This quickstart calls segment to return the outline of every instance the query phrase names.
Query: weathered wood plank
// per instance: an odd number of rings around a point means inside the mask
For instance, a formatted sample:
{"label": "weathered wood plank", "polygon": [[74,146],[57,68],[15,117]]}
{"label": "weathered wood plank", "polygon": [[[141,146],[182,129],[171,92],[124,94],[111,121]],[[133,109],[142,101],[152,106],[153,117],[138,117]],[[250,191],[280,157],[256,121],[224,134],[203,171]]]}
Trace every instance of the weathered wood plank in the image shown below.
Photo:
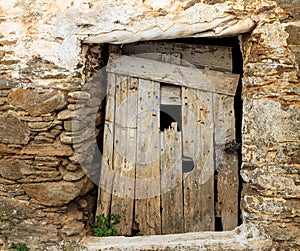
{"label": "weathered wood plank", "polygon": [[[161,148],[161,192],[162,234],[167,234],[182,233],[184,229],[183,224],[183,207],[182,184],[182,148],[181,133],[177,131],[177,123],[172,123],[171,128],[165,130],[161,135]],[[181,105],[181,87],[171,86],[161,86],[161,105]],[[165,52],[160,55],[162,56],[161,60],[172,64],[181,65],[181,53],[177,52]]]}
{"label": "weathered wood plank", "polygon": [[110,213],[111,199],[113,179],[114,177],[113,171],[114,139],[114,133],[115,111],[115,74],[109,73],[108,74],[107,78],[106,115],[104,127],[104,134],[103,138],[104,142],[103,148],[101,168],[99,185],[97,206],[96,215],[103,214],[106,216]]}
{"label": "weathered wood plank", "polygon": [[184,216],[185,232],[204,231],[214,230],[214,172],[213,149],[213,125],[212,102],[212,95],[213,94],[187,88],[182,88],[183,105],[182,110],[182,130],[183,152],[183,156],[192,158],[194,162],[194,167],[192,171],[184,175],[183,189],[184,193]]}
{"label": "weathered wood plank", "polygon": [[138,95],[138,105],[137,128],[137,150],[136,173],[136,188],[135,193],[136,197],[135,206],[135,218],[140,230],[144,235],[161,234],[160,196],[160,146],[159,123],[160,91],[159,83],[141,79],[139,80]]}
{"label": "weathered wood plank", "polygon": [[182,185],[182,149],[181,132],[177,132],[177,123],[173,123],[171,128],[161,132],[161,177],[161,188],[162,226],[162,234],[166,234],[183,233],[183,208]]}
{"label": "weathered wood plank", "polygon": [[119,74],[132,76],[144,79],[167,83],[212,92],[230,95],[234,95],[235,93],[239,78],[238,74],[227,73],[202,69],[204,70],[188,67],[184,67],[164,62],[160,62],[136,57],[111,54],[107,67],[107,71]]}
{"label": "weathered wood plank", "polygon": [[217,172],[218,206],[219,207],[223,230],[225,231],[234,229],[238,224],[238,195],[239,183],[238,162],[238,158],[236,150],[230,151],[231,150],[225,151],[226,143],[235,142],[235,128],[234,105],[234,98],[224,95],[214,94],[214,115],[215,131],[214,136],[215,146],[216,166]]}
{"label": "weathered wood plank", "polygon": [[199,68],[203,68],[207,67],[215,70],[232,71],[232,48],[223,46],[212,46],[192,44],[173,43],[167,42],[138,42],[140,43],[124,44],[120,50],[125,55],[134,55],[138,57],[147,58],[152,60],[161,61],[161,54],[168,53],[180,53],[182,58],[180,64],[184,66],[193,66]]}
{"label": "weathered wood plank", "polygon": [[114,166],[115,176],[113,186],[113,191],[111,207],[111,213],[120,214],[121,218],[120,224],[117,225],[117,230],[119,234],[128,236],[131,235],[133,220],[134,203],[135,171],[136,134],[137,97],[137,93],[138,79],[116,75],[116,101],[115,124],[114,155]]}
{"label": "weathered wood plank", "polygon": [[162,86],[160,87],[161,95],[161,104],[166,105],[180,105],[182,104],[181,97],[181,88],[176,86]]}

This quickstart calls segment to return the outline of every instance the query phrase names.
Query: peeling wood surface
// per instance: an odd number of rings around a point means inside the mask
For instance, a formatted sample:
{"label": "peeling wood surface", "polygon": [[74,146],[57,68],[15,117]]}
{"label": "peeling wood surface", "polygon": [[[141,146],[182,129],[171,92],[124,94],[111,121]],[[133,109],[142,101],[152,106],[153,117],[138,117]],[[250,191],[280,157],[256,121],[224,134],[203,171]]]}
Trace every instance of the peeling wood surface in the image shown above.
{"label": "peeling wood surface", "polygon": [[231,230],[238,226],[238,195],[239,183],[238,160],[236,150],[225,150],[227,144],[231,142],[235,142],[235,128],[234,105],[234,98],[224,95],[214,94],[214,120],[215,124],[214,135],[215,148],[214,148],[216,159],[217,181],[218,198],[217,199],[218,206],[220,213],[223,229],[224,231]]}
{"label": "peeling wood surface", "polygon": [[204,231],[214,230],[214,176],[213,143],[213,125],[212,102],[212,93],[207,93],[196,90],[192,90],[188,88],[182,88],[182,130],[183,152],[183,156],[192,158],[194,162],[194,169],[185,175],[183,184],[184,198],[184,228],[185,232]]}
{"label": "peeling wood surface", "polygon": [[135,219],[142,233],[153,234],[161,234],[160,196],[160,137],[159,132],[160,84],[157,82],[141,79],[139,80],[138,99],[137,130],[137,149],[136,172],[136,186]]}
{"label": "peeling wood surface", "polygon": [[[125,55],[131,55],[157,61],[162,61],[184,66],[194,67],[199,68],[203,68],[207,67],[213,70],[219,70],[231,72],[232,70],[232,48],[224,46],[212,46],[193,44],[172,43],[166,42],[138,42],[140,43],[126,44],[120,48],[120,52]],[[164,59],[161,57],[167,53],[174,55],[174,53],[180,54],[180,58],[177,61]]]}
{"label": "peeling wood surface", "polygon": [[205,91],[220,93],[230,95],[234,95],[235,93],[239,78],[239,74],[226,73],[217,71],[203,70],[187,67],[178,66],[173,64],[145,59],[136,57],[112,54],[111,55],[107,67],[107,71],[110,72],[125,75],[129,75],[140,78],[182,86],[198,89]]}
{"label": "peeling wood surface", "polygon": [[135,166],[136,144],[136,122],[135,118],[137,113],[137,93],[138,79],[125,76],[116,75],[116,105],[115,114],[114,147],[114,164],[115,176],[113,184],[113,189],[111,208],[111,213],[116,214],[121,214],[120,224],[117,225],[118,234],[130,236],[131,235],[133,220],[134,201],[135,193],[134,195],[135,185]]}
{"label": "peeling wood surface", "polygon": [[161,184],[162,196],[161,194],[162,220],[162,234],[169,234],[180,233],[184,232],[183,223],[183,208],[182,185],[182,149],[181,132],[177,132],[177,123],[173,123],[171,128],[167,129],[163,132],[161,132],[161,171],[162,175]]}

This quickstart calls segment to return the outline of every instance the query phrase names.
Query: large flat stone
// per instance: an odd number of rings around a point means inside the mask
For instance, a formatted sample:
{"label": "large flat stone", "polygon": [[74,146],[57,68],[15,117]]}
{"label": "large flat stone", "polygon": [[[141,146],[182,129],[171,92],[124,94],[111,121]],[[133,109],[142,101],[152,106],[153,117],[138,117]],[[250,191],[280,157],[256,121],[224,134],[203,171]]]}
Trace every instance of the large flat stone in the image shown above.
{"label": "large flat stone", "polygon": [[21,152],[23,154],[33,155],[40,156],[69,156],[73,155],[73,151],[71,147],[66,145],[64,145],[58,142],[56,142],[52,144],[38,144],[33,142],[23,148]]}
{"label": "large flat stone", "polygon": [[11,113],[6,113],[8,114],[1,115],[0,118],[0,143],[15,144],[27,144],[30,138],[30,131],[25,124],[21,121],[20,121],[18,117]]}
{"label": "large flat stone", "polygon": [[9,89],[15,88],[18,87],[18,83],[13,80],[8,79],[3,77],[1,77],[0,80],[0,90]]}
{"label": "large flat stone", "polygon": [[53,182],[33,183],[29,184],[22,184],[22,187],[26,194],[40,202],[42,205],[51,206],[61,206],[70,202],[80,195],[82,190],[88,181],[88,178],[84,178],[76,182],[69,182],[65,181]]}
{"label": "large flat stone", "polygon": [[49,113],[54,112],[52,111],[63,109],[66,105],[66,99],[64,93],[60,91],[55,90],[39,89],[15,89],[9,96],[9,103],[26,111],[32,116],[38,116]]}
{"label": "large flat stone", "polygon": [[12,184],[10,185],[0,184],[0,196],[13,198],[15,197],[24,195],[25,193],[21,187],[20,188],[20,184]]}
{"label": "large flat stone", "polygon": [[245,100],[244,104],[244,131],[243,140],[246,144],[251,142],[252,143],[261,144],[259,143],[275,144],[280,142],[297,141],[299,140],[299,127],[300,111],[298,107],[293,105],[289,106],[273,100]]}
{"label": "large flat stone", "polygon": [[58,125],[63,123],[60,121],[53,121],[55,122],[49,121],[51,122],[29,122],[28,125],[32,131],[47,131],[51,128],[56,127],[54,126]]}
{"label": "large flat stone", "polygon": [[17,180],[22,178],[22,174],[20,171],[23,165],[18,161],[16,160],[11,160],[1,159],[0,162],[0,175],[4,178],[12,180]]}
{"label": "large flat stone", "polygon": [[10,221],[19,222],[19,220],[24,220],[29,217],[27,216],[33,213],[31,209],[28,205],[28,203],[26,203],[19,201],[18,200],[2,196],[0,196],[0,208],[1,220],[3,221],[7,220]]}
{"label": "large flat stone", "polygon": [[20,153],[20,149],[16,148],[9,147],[5,144],[0,144],[0,154],[18,154]]}
{"label": "large flat stone", "polygon": [[253,225],[241,225],[241,226],[231,231],[217,232],[199,232],[168,235],[159,235],[136,237],[126,237],[122,236],[101,238],[97,237],[88,237],[81,242],[81,250],[93,251],[116,250],[131,251],[146,250],[157,251],[182,250],[182,251],[213,250],[269,250],[272,244],[271,240],[267,238],[265,234],[259,232]]}

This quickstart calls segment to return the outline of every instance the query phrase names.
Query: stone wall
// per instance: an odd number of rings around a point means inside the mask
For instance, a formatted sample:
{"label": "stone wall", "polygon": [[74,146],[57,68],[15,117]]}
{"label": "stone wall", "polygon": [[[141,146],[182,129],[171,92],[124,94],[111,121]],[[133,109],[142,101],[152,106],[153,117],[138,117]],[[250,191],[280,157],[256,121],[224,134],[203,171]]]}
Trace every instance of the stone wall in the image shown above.
{"label": "stone wall", "polygon": [[[144,40],[169,39],[189,36],[204,37],[214,37],[245,34],[240,37],[244,63],[243,90],[243,138],[241,175],[244,180],[242,199],[242,216],[244,224],[254,224],[263,229],[273,240],[272,246],[280,250],[291,248],[300,249],[300,185],[299,170],[300,166],[299,145],[299,81],[300,41],[299,0],[262,0],[196,1],[192,0],[138,1],[79,0],[53,1],[24,1],[12,0],[0,2],[0,194],[0,228],[1,234],[0,243],[5,251],[9,242],[24,242],[30,244],[31,250],[44,250],[48,247],[57,247],[61,240],[76,240],[87,234],[93,221],[96,193],[96,189],[83,168],[82,163],[92,163],[92,159],[78,159],[78,150],[75,155],[76,145],[81,145],[83,150],[90,153],[89,158],[93,158],[94,149],[90,143],[100,134],[103,120],[101,114],[101,99],[91,99],[91,97],[100,97],[103,92],[101,76],[95,76],[96,72],[104,66],[106,46],[101,43],[122,43]],[[95,135],[81,138],[88,126],[76,121],[77,115],[83,113],[96,115]]]}
{"label": "stone wall", "polygon": [[[81,82],[84,82],[82,74],[78,71],[83,69],[89,72],[84,75],[85,79],[101,66],[101,45],[94,46],[83,46],[82,67],[75,73],[70,73],[48,61],[39,58],[31,59],[21,71],[23,79],[8,78],[11,71],[3,71],[0,86],[0,94],[1,98],[0,111],[0,194],[1,244],[15,242],[27,243],[34,251],[34,247],[40,250],[48,246],[58,245],[62,239],[77,239],[87,234],[93,224],[97,189],[87,175],[74,151],[74,144],[88,145],[87,138],[81,137],[87,125],[75,119],[81,111],[88,112],[96,105],[97,120],[94,126],[96,138],[99,131],[97,127],[101,126],[101,116],[97,111],[100,106],[95,100],[90,100],[90,94],[81,90]],[[96,91],[93,93],[101,92],[101,79],[98,79]],[[3,68],[6,61],[1,61]],[[92,157],[94,152],[89,150]],[[96,60],[95,64],[91,59]],[[36,84],[31,85],[35,80]]]}
{"label": "stone wall", "polygon": [[299,36],[300,23],[299,18],[299,1],[278,1],[283,12],[278,12],[275,4],[269,6],[264,14],[258,15],[265,18],[259,19],[257,26],[250,35],[244,38],[244,67],[243,90],[244,107],[243,132],[243,154],[242,176],[245,181],[243,194],[242,204],[244,221],[255,223],[263,226],[269,236],[275,241],[273,246],[278,246],[279,251],[292,245],[297,250],[300,246],[300,231],[299,220],[300,204],[299,169],[300,165],[299,130],[299,62],[300,40],[294,38]]}

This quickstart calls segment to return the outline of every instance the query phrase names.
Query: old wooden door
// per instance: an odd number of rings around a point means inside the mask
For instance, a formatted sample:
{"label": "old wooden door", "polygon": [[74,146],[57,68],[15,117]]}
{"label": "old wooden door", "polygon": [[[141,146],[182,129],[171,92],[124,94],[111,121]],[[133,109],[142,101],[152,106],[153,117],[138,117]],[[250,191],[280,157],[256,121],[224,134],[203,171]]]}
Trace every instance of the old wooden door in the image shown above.
{"label": "old wooden door", "polygon": [[[111,213],[120,214],[122,218],[118,230],[120,234],[130,235],[133,229],[138,229],[145,235],[214,230],[216,213],[222,218],[223,230],[229,230],[237,225],[237,196],[238,172],[236,155],[226,154],[224,150],[226,143],[234,140],[233,98],[238,82],[239,76],[228,72],[197,68],[191,65],[181,63],[182,54],[174,53],[159,53],[161,62],[156,59],[158,53],[140,57],[111,54],[107,67],[108,79],[106,115],[104,133],[103,160],[100,181],[97,214],[103,213],[107,215]],[[180,119],[172,123],[162,131],[161,120],[163,106],[177,106]],[[183,170],[186,160],[193,161],[193,167],[190,171]],[[218,198],[215,198],[215,173],[217,169],[217,182],[219,189]]]}

